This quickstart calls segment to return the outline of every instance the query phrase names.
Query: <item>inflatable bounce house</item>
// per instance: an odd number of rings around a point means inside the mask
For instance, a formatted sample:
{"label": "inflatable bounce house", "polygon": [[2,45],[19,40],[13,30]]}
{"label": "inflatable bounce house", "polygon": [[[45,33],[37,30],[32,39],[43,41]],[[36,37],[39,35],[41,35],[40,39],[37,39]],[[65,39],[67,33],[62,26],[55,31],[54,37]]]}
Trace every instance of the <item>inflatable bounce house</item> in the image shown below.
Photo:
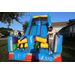
{"label": "inflatable bounce house", "polygon": [[[45,62],[61,62],[62,60],[62,43],[63,37],[62,35],[58,35],[61,37],[59,39],[55,33],[54,41],[53,50],[51,55],[49,55],[48,44],[48,36],[45,40],[46,35],[47,37],[48,27],[49,25],[52,26],[51,21],[51,16],[49,13],[48,15],[32,16],[31,17],[31,18],[26,31],[24,37],[25,37],[21,42],[19,38],[18,42],[16,42],[16,39],[19,37],[15,36],[8,36],[8,48],[9,56],[9,60],[13,60],[28,61],[32,61],[36,62],[34,61]],[[23,43],[25,43],[24,48],[25,46],[25,50],[23,50]],[[19,45],[20,44],[21,44],[20,47],[20,49],[17,49]]]}

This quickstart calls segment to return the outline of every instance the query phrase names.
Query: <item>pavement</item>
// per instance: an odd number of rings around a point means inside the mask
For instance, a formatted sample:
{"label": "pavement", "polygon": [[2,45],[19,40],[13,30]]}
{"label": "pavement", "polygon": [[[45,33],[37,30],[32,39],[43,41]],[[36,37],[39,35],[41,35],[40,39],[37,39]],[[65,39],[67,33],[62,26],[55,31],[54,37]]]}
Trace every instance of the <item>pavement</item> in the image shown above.
{"label": "pavement", "polygon": [[8,38],[0,38],[0,40],[6,40]]}

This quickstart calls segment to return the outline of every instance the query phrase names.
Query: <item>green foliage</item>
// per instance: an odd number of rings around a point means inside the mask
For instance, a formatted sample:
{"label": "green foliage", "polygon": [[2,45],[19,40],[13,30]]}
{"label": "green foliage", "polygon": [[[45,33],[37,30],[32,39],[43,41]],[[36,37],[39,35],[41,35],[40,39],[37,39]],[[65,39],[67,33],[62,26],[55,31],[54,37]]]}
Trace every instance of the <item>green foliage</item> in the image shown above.
{"label": "green foliage", "polygon": [[[9,27],[11,24],[12,22],[13,24],[13,20],[15,20],[21,24],[24,25],[22,21],[21,23],[20,17],[21,18],[24,16],[31,16],[26,13],[28,12],[0,12],[0,22],[5,23],[5,24],[8,23],[8,28],[6,29],[10,31],[12,29],[9,29]],[[27,26],[23,26],[24,30],[23,28],[24,32],[25,32],[27,28],[28,23],[27,21],[25,25]]]}
{"label": "green foliage", "polygon": [[23,23],[23,27],[24,33],[25,33],[28,26],[28,22],[26,20],[24,24]]}
{"label": "green foliage", "polygon": [[8,28],[1,27],[0,30],[0,31],[3,30],[8,30],[6,31],[10,30],[9,31],[14,29]]}
{"label": "green foliage", "polygon": [[13,20],[14,19],[17,21],[19,21],[19,17],[23,16],[24,14],[24,12],[0,12],[0,21],[4,23],[8,23],[6,22],[11,23]]}
{"label": "green foliage", "polygon": [[0,21],[3,23],[8,23],[9,24],[8,27],[9,29],[10,24],[14,22],[12,21],[15,20],[20,23],[23,23],[19,21],[19,17],[20,17],[24,16],[24,12],[0,12]]}
{"label": "green foliage", "polygon": [[14,29],[9,28],[5,28],[1,27],[0,29],[0,33],[1,33],[6,36],[10,36],[9,35],[8,29],[9,31]]}
{"label": "green foliage", "polygon": [[9,36],[9,32],[6,30],[1,30],[0,33],[1,33],[6,36]]}

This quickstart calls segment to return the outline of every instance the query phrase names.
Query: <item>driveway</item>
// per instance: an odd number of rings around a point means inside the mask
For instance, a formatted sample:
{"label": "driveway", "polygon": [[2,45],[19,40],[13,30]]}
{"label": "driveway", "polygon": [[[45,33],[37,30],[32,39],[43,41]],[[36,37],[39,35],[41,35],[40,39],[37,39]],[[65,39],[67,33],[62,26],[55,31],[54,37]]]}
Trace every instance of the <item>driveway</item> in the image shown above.
{"label": "driveway", "polygon": [[6,40],[8,38],[0,38],[0,40]]}

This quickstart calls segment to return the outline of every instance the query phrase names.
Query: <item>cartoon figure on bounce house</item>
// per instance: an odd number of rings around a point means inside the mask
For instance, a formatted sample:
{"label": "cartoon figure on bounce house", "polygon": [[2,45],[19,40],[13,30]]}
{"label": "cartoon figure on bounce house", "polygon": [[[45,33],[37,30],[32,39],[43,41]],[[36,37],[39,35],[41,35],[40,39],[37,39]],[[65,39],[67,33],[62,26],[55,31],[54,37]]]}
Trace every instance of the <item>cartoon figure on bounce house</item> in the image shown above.
{"label": "cartoon figure on bounce house", "polygon": [[[22,39],[20,38],[19,40],[17,36],[8,36],[8,48],[9,56],[9,60],[15,60],[28,61],[32,61],[47,62],[61,62],[62,60],[62,44],[63,36],[61,35],[57,35],[59,34],[55,32],[52,27],[51,20],[51,16],[49,13],[48,15],[32,16],[31,17],[31,18],[26,31],[25,34]],[[51,41],[51,36],[53,36],[54,34],[54,36],[52,40]],[[55,33],[56,33],[55,36],[54,33]],[[18,40],[17,42],[15,41]],[[51,31],[50,29],[51,27]],[[50,34],[51,32],[52,34]]]}

